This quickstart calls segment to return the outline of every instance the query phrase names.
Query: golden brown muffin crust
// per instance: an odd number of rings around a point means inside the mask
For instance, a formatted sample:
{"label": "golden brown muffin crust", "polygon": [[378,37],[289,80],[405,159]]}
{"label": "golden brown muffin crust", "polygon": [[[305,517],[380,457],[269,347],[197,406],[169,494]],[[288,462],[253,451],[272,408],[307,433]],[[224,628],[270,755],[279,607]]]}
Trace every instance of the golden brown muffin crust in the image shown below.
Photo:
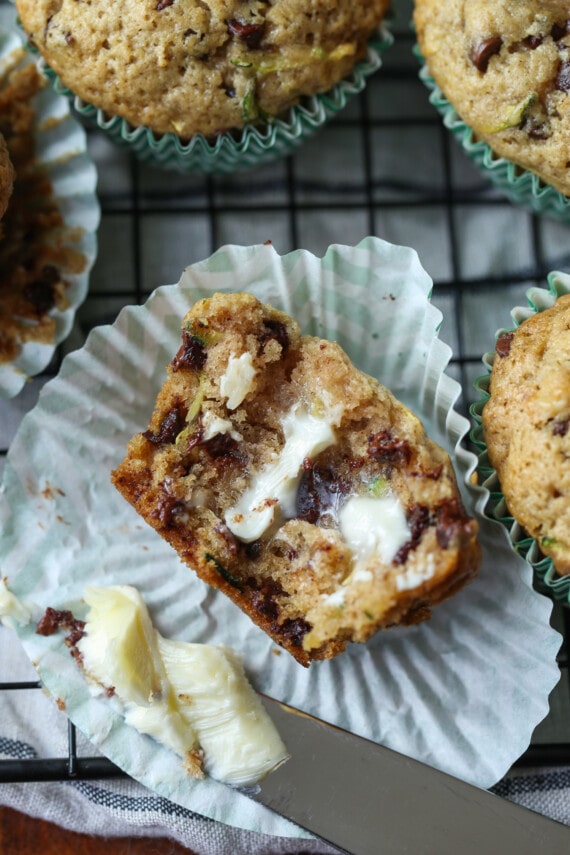
{"label": "golden brown muffin crust", "polygon": [[72,92],[109,114],[122,116],[134,126],[146,125],[159,134],[172,132],[186,139],[199,132],[211,135],[271,116],[280,115],[306,95],[327,91],[350,72],[354,64],[365,55],[367,41],[389,6],[389,0],[272,0],[210,0],[198,3],[185,0],[124,0],[119,5],[101,0],[80,3],[76,0],[18,0],[17,7],[27,35]]}
{"label": "golden brown muffin crust", "polygon": [[538,541],[542,551],[552,558],[559,574],[570,574],[570,295],[559,297],[553,308],[534,314],[514,331],[499,336],[490,381],[490,399],[485,405],[482,416],[485,439],[490,463],[496,469],[509,511],[530,535]]}
{"label": "golden brown muffin crust", "polygon": [[570,136],[570,8],[566,0],[452,0],[416,0],[414,18],[420,50],[434,79],[464,122],[472,128],[476,137],[488,143],[496,154],[534,172],[546,182],[565,194],[570,196],[570,159],[568,143]]}

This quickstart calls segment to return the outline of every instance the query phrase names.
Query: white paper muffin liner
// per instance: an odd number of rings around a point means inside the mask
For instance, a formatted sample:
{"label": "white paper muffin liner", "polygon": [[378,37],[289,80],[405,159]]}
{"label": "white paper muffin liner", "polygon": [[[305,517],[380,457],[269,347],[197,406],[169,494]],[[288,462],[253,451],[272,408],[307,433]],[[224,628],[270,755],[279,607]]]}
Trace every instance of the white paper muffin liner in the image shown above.
{"label": "white paper muffin liner", "polygon": [[[570,576],[561,576],[556,573],[552,559],[541,552],[538,542],[529,536],[509,512],[501,488],[497,472],[489,462],[482,423],[482,411],[489,397],[489,388],[490,376],[495,355],[494,350],[483,355],[483,364],[487,370],[486,374],[475,380],[475,386],[481,397],[470,409],[476,425],[471,432],[471,439],[479,450],[478,474],[487,498],[485,510],[489,517],[500,521],[508,532],[513,550],[527,560],[533,569],[535,586],[561,604],[570,605]],[[511,311],[513,325],[510,329],[515,329],[525,320],[535,314],[551,307],[560,296],[570,293],[570,275],[561,272],[553,271],[547,277],[548,289],[533,287],[526,291],[527,305],[514,307]],[[496,339],[509,329],[501,329],[496,332]]]}
{"label": "white paper muffin liner", "polygon": [[[25,417],[8,453],[0,502],[0,567],[15,595],[36,605],[36,616],[49,606],[85,613],[81,598],[86,585],[132,584],[139,588],[161,633],[172,638],[231,645],[243,655],[246,671],[256,689],[485,788],[497,782],[527,747],[534,728],[548,712],[548,694],[560,677],[556,657],[561,638],[548,624],[553,602],[532,590],[530,565],[514,554],[500,524],[481,518],[482,567],[478,578],[450,600],[435,608],[430,622],[379,633],[365,645],[352,644],[344,654],[304,669],[282,650],[279,656],[272,641],[223,595],[202,583],[110,485],[110,471],[122,459],[129,436],[146,426],[169,361],[178,348],[181,318],[195,301],[214,292],[246,290],[295,316],[305,332],[337,340],[359,367],[378,378],[422,418],[430,435],[452,453],[466,506],[472,514],[484,495],[469,483],[477,458],[460,445],[470,426],[454,409],[461,387],[445,373],[452,351],[437,337],[442,315],[430,302],[432,284],[413,250],[368,237],[355,247],[331,246],[322,259],[302,250],[280,257],[271,246],[224,246],[207,259],[186,269],[177,285],[159,287],[142,307],[126,307],[113,325],[93,330],[84,348],[65,357],[58,377],[46,385],[36,407]],[[241,794],[212,780],[197,782],[184,775],[179,760],[152,740],[128,729],[109,701],[93,698],[59,634],[45,639],[30,625],[18,632],[49,693],[64,703],[67,714],[106,756],[152,790],[198,813],[231,825],[278,836],[303,837],[307,834]]]}
{"label": "white paper muffin liner", "polygon": [[[71,116],[68,101],[47,85],[32,100],[35,111],[34,131],[37,161],[37,168],[45,173],[53,188],[53,199],[63,219],[63,227],[58,227],[54,240],[84,257],[86,264],[80,273],[62,269],[62,274],[68,285],[65,293],[67,306],[64,310],[53,309],[49,314],[56,320],[53,340],[48,344],[30,341],[23,344],[16,358],[9,362],[0,362],[0,398],[11,398],[18,394],[28,379],[38,374],[49,364],[55,349],[70,333],[77,310],[86,297],[90,272],[96,256],[97,246],[96,233],[100,218],[100,209],[96,194],[97,173],[95,167],[87,151],[85,132],[76,119]],[[23,49],[23,41],[14,24],[14,10],[10,7],[0,8],[0,73],[18,57],[17,68],[34,61]]]}

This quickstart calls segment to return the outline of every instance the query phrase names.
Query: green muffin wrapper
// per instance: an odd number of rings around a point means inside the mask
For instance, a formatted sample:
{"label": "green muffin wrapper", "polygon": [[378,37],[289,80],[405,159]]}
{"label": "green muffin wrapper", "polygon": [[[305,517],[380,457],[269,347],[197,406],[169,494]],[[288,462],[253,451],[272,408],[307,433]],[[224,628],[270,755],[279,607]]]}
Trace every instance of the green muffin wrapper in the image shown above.
{"label": "green muffin wrapper", "polygon": [[394,43],[391,33],[382,25],[369,41],[365,58],[354,66],[352,73],[327,92],[308,97],[288,111],[287,118],[276,118],[262,126],[247,125],[241,130],[221,133],[214,140],[198,133],[185,143],[175,134],[169,133],[157,136],[147,126],[134,127],[120,116],[109,117],[101,110],[81,99],[65,86],[57,75],[43,59],[39,59],[40,68],[51,81],[57,92],[69,98],[76,112],[90,123],[94,124],[120,145],[129,149],[141,160],[164,168],[186,173],[230,173],[263,165],[293,153],[303,142],[311,137],[342,109],[353,97],[364,89],[367,79],[381,67],[383,53]]}
{"label": "green muffin wrapper", "polygon": [[[530,563],[534,572],[534,584],[536,589],[551,596],[557,602],[570,607],[570,575],[560,577],[556,571],[552,559],[543,555],[537,540],[529,536],[509,512],[496,471],[489,462],[482,423],[483,408],[490,397],[489,390],[490,375],[496,351],[484,353],[483,362],[487,369],[487,373],[475,379],[474,385],[481,397],[469,408],[475,425],[470,432],[470,439],[478,450],[478,461],[477,472],[480,484],[489,494],[485,509],[485,515],[500,522],[507,530],[513,549]],[[512,309],[511,314],[514,325],[507,329],[500,329],[496,334],[496,338],[506,332],[514,330],[525,320],[535,314],[551,307],[559,297],[570,293],[570,275],[553,270],[547,277],[548,289],[533,287],[526,291],[527,306],[520,306]]]}
{"label": "green muffin wrapper", "polygon": [[498,156],[486,142],[476,139],[474,132],[461,118],[446,97],[431,75],[417,44],[414,49],[415,54],[422,64],[419,74],[421,80],[430,92],[429,100],[443,118],[443,123],[451,132],[467,156],[487,179],[515,204],[566,223],[570,223],[570,198],[544,182],[534,173],[504,158]]}

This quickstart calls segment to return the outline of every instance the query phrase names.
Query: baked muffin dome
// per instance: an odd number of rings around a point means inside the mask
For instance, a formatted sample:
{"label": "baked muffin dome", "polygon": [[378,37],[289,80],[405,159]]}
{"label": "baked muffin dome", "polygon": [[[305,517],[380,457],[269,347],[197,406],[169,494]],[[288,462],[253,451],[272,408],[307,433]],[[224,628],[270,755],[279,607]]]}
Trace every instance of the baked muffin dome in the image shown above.
{"label": "baked muffin dome", "polygon": [[482,422],[489,461],[496,471],[509,512],[538,544],[542,552],[551,557],[558,574],[570,574],[570,294],[558,298],[553,306],[528,318],[515,331],[502,334],[497,341],[489,388],[490,397],[483,408]]}
{"label": "baked muffin dome", "polygon": [[308,6],[300,0],[209,0],[208,4],[181,0],[125,0],[119,5],[98,0],[85,4],[64,0],[55,7],[51,0],[18,0],[17,9],[29,38],[63,82],[76,95],[111,116],[120,116],[136,127],[144,125],[158,134],[173,133],[186,140],[198,133],[212,135],[280,115],[304,96],[327,91],[350,72],[354,64],[365,55],[367,40],[382,19],[390,0],[321,0]]}
{"label": "baked muffin dome", "polygon": [[414,18],[420,50],[434,80],[462,119],[473,131],[477,139],[485,141],[496,154],[536,174],[546,183],[566,195],[570,194],[570,8],[565,0],[524,1],[500,0],[416,0]]}

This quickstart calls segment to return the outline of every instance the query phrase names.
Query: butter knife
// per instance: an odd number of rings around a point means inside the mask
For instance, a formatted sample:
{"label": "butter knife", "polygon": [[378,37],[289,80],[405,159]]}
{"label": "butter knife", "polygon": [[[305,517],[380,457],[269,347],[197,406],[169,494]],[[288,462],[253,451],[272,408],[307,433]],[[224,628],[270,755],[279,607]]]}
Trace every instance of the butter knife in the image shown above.
{"label": "butter knife", "polygon": [[291,755],[290,759],[265,778],[250,796],[340,850],[353,855],[508,855],[536,855],[541,852],[550,855],[570,855],[570,828],[401,754],[322,721],[268,697],[260,696]]}

